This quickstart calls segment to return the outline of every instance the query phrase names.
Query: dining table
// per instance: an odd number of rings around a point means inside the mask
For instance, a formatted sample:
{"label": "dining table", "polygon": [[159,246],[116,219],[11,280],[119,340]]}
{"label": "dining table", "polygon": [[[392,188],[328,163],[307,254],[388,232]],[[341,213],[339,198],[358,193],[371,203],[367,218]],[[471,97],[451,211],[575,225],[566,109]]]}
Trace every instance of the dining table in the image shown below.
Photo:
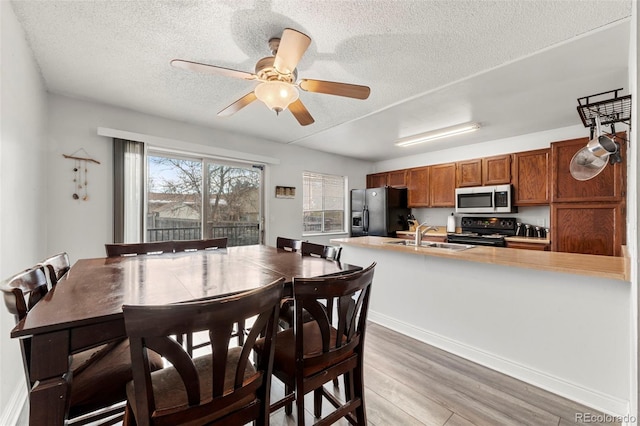
{"label": "dining table", "polygon": [[293,277],[316,277],[358,271],[361,267],[262,245],[250,245],[211,250],[84,259],[78,260],[65,275],[11,332],[13,338],[31,339],[30,379],[33,385],[29,392],[29,425],[64,425],[68,391],[73,384],[69,374],[69,355],[126,337],[122,305],[156,305],[176,303],[202,298],[225,296],[266,285],[282,277],[286,278],[285,292],[290,291]]}

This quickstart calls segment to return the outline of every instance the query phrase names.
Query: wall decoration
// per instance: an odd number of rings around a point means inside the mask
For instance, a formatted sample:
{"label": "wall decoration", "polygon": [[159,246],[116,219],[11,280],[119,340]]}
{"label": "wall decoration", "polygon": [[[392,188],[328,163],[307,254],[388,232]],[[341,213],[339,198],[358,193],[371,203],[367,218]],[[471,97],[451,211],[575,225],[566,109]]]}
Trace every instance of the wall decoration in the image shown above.
{"label": "wall decoration", "polygon": [[276,198],[295,198],[295,192],[296,188],[294,187],[282,186],[276,186],[276,192],[275,194]]}
{"label": "wall decoration", "polygon": [[[82,148],[69,155],[63,154],[64,159],[65,158],[74,160],[74,167],[72,168],[73,174],[73,190],[72,199],[86,201],[89,199],[88,188],[88,164],[91,163],[100,164],[100,162],[90,157],[85,150]],[[84,155],[80,157],[78,154]]]}

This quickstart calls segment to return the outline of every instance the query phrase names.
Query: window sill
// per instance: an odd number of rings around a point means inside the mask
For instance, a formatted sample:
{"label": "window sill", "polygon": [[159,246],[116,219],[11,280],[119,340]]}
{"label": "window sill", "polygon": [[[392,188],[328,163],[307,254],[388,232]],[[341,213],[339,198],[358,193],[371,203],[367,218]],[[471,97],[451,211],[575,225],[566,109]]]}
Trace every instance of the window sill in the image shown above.
{"label": "window sill", "polygon": [[341,232],[337,232],[317,233],[303,233],[302,236],[305,237],[323,236],[340,235],[348,235],[349,233],[345,231],[339,231]]}

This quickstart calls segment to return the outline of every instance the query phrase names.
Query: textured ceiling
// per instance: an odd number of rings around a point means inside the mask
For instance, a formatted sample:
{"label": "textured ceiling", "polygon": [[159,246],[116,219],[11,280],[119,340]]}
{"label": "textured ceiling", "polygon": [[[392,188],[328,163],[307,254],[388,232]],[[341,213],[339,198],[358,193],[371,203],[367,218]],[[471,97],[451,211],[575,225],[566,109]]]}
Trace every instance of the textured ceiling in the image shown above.
{"label": "textured ceiling", "polygon": [[[392,145],[396,138],[472,120],[483,123],[481,131],[446,140],[449,147],[582,123],[576,112],[576,98],[628,86],[627,72],[631,0],[507,1],[462,0],[434,1],[371,0],[365,1],[296,0],[138,1],[46,1],[12,1],[15,13],[22,24],[49,91],[234,132],[370,160],[386,159],[439,149],[428,145],[402,149]],[[256,83],[223,76],[197,74],[170,67],[169,60],[178,58],[252,72],[258,59],[269,55],[267,40],[279,36],[287,26],[309,35],[313,41],[298,66],[298,77],[370,85],[372,95],[365,101],[306,92],[299,95],[316,122],[302,128],[288,111],[278,117],[257,101],[228,118],[216,117],[217,112],[252,90]]]}

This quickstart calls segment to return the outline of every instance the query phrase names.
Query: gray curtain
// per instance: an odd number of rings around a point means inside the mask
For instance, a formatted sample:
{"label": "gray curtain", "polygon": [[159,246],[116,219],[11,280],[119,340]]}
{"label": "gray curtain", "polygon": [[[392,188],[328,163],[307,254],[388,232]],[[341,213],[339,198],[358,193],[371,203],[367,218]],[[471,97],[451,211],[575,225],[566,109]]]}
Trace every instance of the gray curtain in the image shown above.
{"label": "gray curtain", "polygon": [[144,143],[114,138],[114,173],[113,177],[114,189],[114,208],[113,239],[114,243],[131,243],[144,241],[143,213],[144,209]]}

